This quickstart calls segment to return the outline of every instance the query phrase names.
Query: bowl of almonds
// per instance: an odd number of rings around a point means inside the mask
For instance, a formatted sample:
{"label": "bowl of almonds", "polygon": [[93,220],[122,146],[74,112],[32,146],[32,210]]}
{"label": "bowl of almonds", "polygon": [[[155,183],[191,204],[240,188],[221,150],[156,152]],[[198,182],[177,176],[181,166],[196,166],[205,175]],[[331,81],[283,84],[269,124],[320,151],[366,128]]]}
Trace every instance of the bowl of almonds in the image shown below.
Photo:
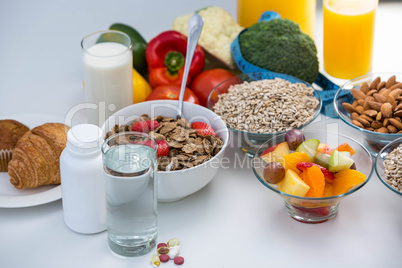
{"label": "bowl of almonds", "polygon": [[390,142],[398,138],[402,137],[402,74],[388,73],[372,73],[351,80],[346,83],[339,89],[334,98],[334,104],[335,110],[340,119],[348,125],[359,131],[363,137],[368,148],[374,157],[383,147]]}
{"label": "bowl of almonds", "polygon": [[207,102],[208,108],[217,114],[225,122],[227,126],[237,137],[234,141],[248,157],[253,157],[255,153],[262,144],[276,135],[282,134],[291,129],[300,129],[313,122],[320,112],[322,106],[322,102],[319,94],[309,83],[292,76],[269,72],[243,73],[228,79],[220,83],[211,91]]}

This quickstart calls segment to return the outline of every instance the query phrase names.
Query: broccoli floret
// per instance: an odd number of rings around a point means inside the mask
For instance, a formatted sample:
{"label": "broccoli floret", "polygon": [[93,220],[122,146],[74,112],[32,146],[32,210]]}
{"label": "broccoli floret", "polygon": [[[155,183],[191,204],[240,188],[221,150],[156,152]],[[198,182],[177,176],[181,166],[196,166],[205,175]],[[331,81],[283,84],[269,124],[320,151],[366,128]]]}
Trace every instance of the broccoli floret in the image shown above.
{"label": "broccoli floret", "polygon": [[319,71],[319,67],[317,55],[317,50],[314,41],[300,30],[299,25],[287,19],[273,19],[269,21],[256,23],[250,27],[240,35],[239,40],[240,47],[243,57],[249,62],[259,67],[276,72],[283,73],[297,77],[310,83],[314,82],[318,75]]}

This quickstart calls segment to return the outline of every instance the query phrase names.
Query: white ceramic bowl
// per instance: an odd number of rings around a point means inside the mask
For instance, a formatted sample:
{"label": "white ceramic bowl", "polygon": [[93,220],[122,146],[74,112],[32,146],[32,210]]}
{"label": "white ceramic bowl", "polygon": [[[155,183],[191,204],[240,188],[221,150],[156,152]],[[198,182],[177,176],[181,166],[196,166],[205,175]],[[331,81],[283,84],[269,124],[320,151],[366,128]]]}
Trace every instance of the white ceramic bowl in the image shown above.
{"label": "white ceramic bowl", "polygon": [[[218,137],[222,137],[223,146],[219,153],[209,160],[200,165],[190,168],[181,170],[164,172],[158,171],[158,201],[163,202],[170,202],[179,200],[200,190],[210,182],[220,167],[220,162],[224,155],[225,150],[228,143],[229,136],[227,127],[220,117],[210,110],[199,105],[183,102],[183,118],[187,119],[190,123],[196,121],[202,121],[212,126]],[[177,112],[177,105],[178,101],[166,100],[158,100],[156,101],[149,101],[131,105],[118,111],[108,118],[102,127],[104,133],[108,132],[115,124],[122,125],[128,123],[144,114],[148,114],[152,118],[159,115],[168,116],[176,118]]]}

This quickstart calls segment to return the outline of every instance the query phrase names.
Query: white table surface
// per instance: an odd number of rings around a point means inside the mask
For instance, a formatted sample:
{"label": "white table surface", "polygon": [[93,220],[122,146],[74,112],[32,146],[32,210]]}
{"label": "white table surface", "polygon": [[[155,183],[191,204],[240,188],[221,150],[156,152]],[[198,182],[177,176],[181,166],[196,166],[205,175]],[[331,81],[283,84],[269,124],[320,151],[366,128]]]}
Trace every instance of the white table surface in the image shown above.
{"label": "white table surface", "polygon": [[[400,198],[385,187],[374,174],[366,186],[341,202],[339,214],[332,221],[314,225],[302,224],[290,218],[286,213],[282,199],[265,188],[254,176],[248,160],[237,147],[229,146],[225,155],[230,161],[227,168],[221,168],[210,184],[200,191],[178,202],[159,204],[159,242],[165,242],[174,236],[182,241],[181,254],[185,259],[184,267],[211,267],[224,268],[252,267],[400,267],[402,243],[402,203]],[[208,1],[163,0],[133,1],[24,1],[1,0],[0,5],[0,115],[35,113],[65,116],[72,107],[83,102],[81,56],[80,42],[83,36],[91,32],[109,27],[114,22],[125,23],[137,28],[148,41],[163,30],[169,29],[174,18],[212,4],[223,7],[235,17],[236,5],[234,0]],[[154,251],[142,257],[132,258],[117,257],[108,250],[105,232],[92,235],[77,234],[67,228],[63,221],[62,204],[59,200],[48,204],[25,208],[0,208],[0,267],[151,267],[150,258]],[[402,3],[380,3],[377,16],[373,71],[402,72],[401,40]],[[310,128],[321,128],[336,129],[359,140],[358,133],[337,120],[320,117]],[[318,10],[316,39],[319,55],[322,62],[322,10]],[[171,261],[159,267],[177,267]]]}

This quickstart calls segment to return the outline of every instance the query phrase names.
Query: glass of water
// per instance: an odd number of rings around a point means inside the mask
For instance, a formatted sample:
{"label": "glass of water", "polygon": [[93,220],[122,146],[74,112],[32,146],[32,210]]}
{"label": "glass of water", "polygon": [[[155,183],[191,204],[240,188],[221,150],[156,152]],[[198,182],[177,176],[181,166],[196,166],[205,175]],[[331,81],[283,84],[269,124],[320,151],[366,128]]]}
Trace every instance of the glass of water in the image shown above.
{"label": "glass of water", "polygon": [[154,139],[145,133],[133,132],[124,132],[113,135],[106,139],[102,146],[102,151],[104,171],[106,182],[107,220],[108,244],[111,250],[115,253],[122,256],[140,256],[146,254],[155,246],[157,237],[157,183],[156,179],[157,169],[157,145]]}

